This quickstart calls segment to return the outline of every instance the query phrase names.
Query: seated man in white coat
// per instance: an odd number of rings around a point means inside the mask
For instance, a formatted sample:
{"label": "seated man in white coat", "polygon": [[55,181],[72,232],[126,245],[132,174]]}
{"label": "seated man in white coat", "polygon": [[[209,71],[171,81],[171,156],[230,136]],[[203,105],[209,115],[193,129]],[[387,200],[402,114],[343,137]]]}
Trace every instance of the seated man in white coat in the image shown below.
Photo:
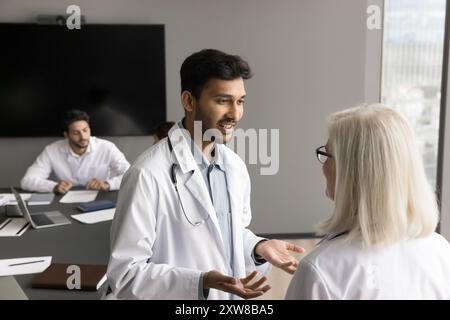
{"label": "seated man in white coat", "polygon": [[[66,193],[74,186],[83,186],[87,189],[107,191],[112,190],[118,190],[124,173],[129,167],[129,163],[123,154],[112,142],[91,136],[89,117],[86,112],[79,110],[71,110],[66,113],[63,121],[64,139],[55,142],[47,146],[29,168],[21,181],[21,189],[38,192]],[[52,172],[57,181],[49,179]]]}
{"label": "seated man in white coat", "polygon": [[[185,118],[171,129],[168,136],[142,154],[125,175],[119,195],[111,233],[112,250],[107,273],[110,290],[108,298],[131,299],[212,299],[255,298],[270,289],[264,276],[255,282],[257,269],[263,273],[268,271],[270,263],[293,274],[299,263],[289,252],[303,253],[304,249],[280,240],[269,240],[258,237],[248,229],[251,220],[250,197],[250,179],[244,162],[231,150],[223,144],[231,139],[234,128],[243,115],[245,94],[244,81],[252,76],[248,63],[239,57],[209,49],[195,53],[185,60],[180,70],[182,87],[181,101],[185,110]],[[214,141],[202,139],[206,133],[214,132]]]}

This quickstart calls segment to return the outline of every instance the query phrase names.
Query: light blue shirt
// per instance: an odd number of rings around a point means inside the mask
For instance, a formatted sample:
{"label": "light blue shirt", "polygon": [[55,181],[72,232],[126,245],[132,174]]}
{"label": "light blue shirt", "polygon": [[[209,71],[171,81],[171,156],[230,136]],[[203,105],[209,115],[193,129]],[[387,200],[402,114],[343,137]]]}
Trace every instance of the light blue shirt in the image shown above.
{"label": "light blue shirt", "polygon": [[[230,206],[230,201],[228,192],[226,176],[223,164],[221,164],[217,161],[213,163],[209,164],[207,159],[203,156],[202,163],[198,165],[209,191],[212,202],[216,213],[224,244],[226,257],[229,262],[229,275],[233,275],[233,254],[232,231],[231,222],[232,218]],[[196,146],[195,149],[199,149]],[[199,152],[198,150],[193,152]]]}
{"label": "light blue shirt", "polygon": [[[213,206],[215,210],[217,217],[225,249],[225,256],[229,262],[228,269],[228,275],[234,276],[233,268],[234,264],[232,234],[232,219],[230,201],[227,185],[226,175],[222,160],[216,154],[213,164],[209,162],[202,152],[189,135],[185,134],[187,140],[191,147],[191,151],[195,159],[201,159],[201,163],[197,163],[209,192]],[[199,281],[199,299],[204,299],[205,297],[203,290],[203,273]],[[178,124],[180,128],[184,128],[181,120]]]}

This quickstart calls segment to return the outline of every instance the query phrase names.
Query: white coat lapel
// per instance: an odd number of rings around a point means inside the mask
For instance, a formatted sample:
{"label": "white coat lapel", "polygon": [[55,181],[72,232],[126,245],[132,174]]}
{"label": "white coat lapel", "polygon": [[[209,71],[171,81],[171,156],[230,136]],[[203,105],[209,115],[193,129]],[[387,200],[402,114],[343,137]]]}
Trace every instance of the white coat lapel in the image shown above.
{"label": "white coat lapel", "polygon": [[225,172],[227,180],[227,187],[229,195],[232,214],[237,212],[241,213],[243,205],[242,201],[243,197],[242,182],[242,173],[239,168],[230,161],[223,149],[228,147],[220,145],[216,148],[219,150],[221,159],[223,159],[223,163],[225,168]]}
{"label": "white coat lapel", "polygon": [[203,178],[201,175],[200,170],[197,168],[191,176],[191,177],[186,180],[185,186],[189,191],[196,199],[199,202],[210,217],[210,219],[214,226],[222,244],[223,244],[223,240],[220,229],[217,217],[208,191]]}
{"label": "white coat lapel", "polygon": [[[228,192],[230,201],[230,206],[232,218],[232,225],[233,247],[236,248],[243,248],[242,227],[243,201],[243,196],[241,171],[237,167],[232,165],[232,163],[226,156],[225,152],[223,152],[223,148],[227,148],[222,145],[219,149],[223,160],[226,174]],[[235,276],[245,276],[245,262],[241,257],[242,252],[238,250],[234,250],[234,272]]]}
{"label": "white coat lapel", "polygon": [[[178,129],[183,130],[176,124],[169,132],[169,138],[173,147],[174,161],[179,164],[183,174],[189,174],[184,183],[185,187],[201,206],[205,211],[205,215],[198,212],[194,212],[193,218],[198,216],[197,221],[201,217],[210,217],[207,223],[211,222],[215,231],[214,233],[217,238],[218,242],[222,247],[224,253],[224,245],[217,217],[206,185],[199,169],[196,163],[189,146],[181,131],[175,131]],[[197,208],[186,208],[186,210],[194,210]],[[193,171],[193,175],[189,173]]]}

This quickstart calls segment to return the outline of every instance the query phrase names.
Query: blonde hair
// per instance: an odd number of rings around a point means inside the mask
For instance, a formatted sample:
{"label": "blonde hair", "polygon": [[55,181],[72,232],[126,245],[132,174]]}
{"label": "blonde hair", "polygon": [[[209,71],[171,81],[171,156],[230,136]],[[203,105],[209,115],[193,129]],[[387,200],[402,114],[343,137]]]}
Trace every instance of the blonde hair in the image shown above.
{"label": "blonde hair", "polygon": [[348,232],[347,240],[360,239],[364,246],[387,245],[405,238],[415,238],[427,236],[434,231],[438,222],[438,212],[435,194],[427,180],[422,162],[415,140],[413,131],[405,118],[395,111],[380,104],[359,106],[331,114],[328,125],[330,150],[335,160],[336,172],[335,191],[334,195],[335,205],[334,214],[319,226],[322,233]]}

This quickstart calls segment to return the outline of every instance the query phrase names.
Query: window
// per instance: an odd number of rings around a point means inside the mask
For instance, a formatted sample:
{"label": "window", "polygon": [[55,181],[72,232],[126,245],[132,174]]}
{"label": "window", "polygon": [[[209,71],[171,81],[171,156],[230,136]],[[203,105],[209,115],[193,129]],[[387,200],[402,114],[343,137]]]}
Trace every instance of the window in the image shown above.
{"label": "window", "polygon": [[439,129],[440,101],[445,21],[446,0],[385,0],[384,15],[382,71],[381,90],[381,101],[388,106],[392,107],[405,115],[414,127],[422,154],[427,176],[432,185],[436,186],[437,170],[437,160]]}

